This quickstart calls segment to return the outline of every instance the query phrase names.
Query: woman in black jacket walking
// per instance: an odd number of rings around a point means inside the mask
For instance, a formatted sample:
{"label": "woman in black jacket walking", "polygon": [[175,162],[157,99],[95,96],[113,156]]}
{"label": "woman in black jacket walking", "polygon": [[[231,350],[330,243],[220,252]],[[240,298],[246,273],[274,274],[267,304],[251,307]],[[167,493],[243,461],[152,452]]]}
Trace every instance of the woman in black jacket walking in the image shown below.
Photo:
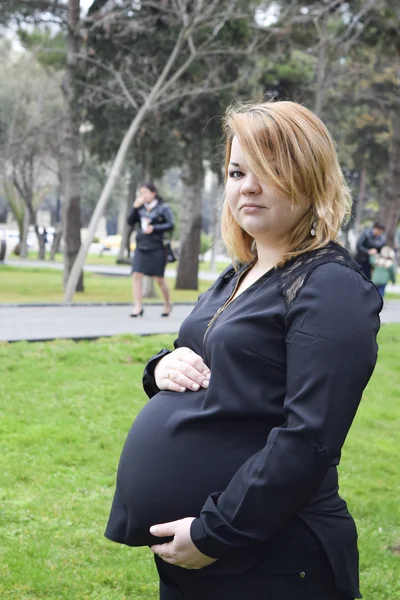
{"label": "woman in black jacket walking", "polygon": [[142,383],[150,399],[133,423],[121,456],[113,505],[105,535],[111,540],[132,546],[149,545],[156,556],[162,600],[349,600],[359,596],[357,530],[344,500],[339,496],[337,467],[344,442],[376,362],[381,297],[354,260],[335,240],[350,208],[350,195],[339,166],[332,139],[322,122],[306,108],[291,102],[274,102],[234,109],[227,113],[226,191],[222,217],[223,236],[233,263],[202,296],[189,317],[183,322],[173,351],[164,349],[148,362]]}
{"label": "woman in black jacket walking", "polygon": [[133,258],[132,269],[132,288],[135,305],[131,317],[143,316],[142,299],[143,275],[154,277],[160,287],[164,300],[164,308],[161,316],[168,317],[171,311],[170,293],[168,285],[164,278],[165,267],[167,260],[163,237],[165,232],[172,231],[174,227],[174,222],[172,212],[159,195],[156,186],[150,182],[146,182],[140,187],[138,195],[134,202],[133,207],[127,219],[128,224],[133,227],[138,226],[136,238],[136,246]]}

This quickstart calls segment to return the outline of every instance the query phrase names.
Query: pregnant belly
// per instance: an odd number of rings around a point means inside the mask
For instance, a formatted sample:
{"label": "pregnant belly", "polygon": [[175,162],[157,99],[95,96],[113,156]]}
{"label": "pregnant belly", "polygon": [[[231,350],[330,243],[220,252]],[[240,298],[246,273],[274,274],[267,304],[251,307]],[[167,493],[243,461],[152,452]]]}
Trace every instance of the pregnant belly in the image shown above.
{"label": "pregnant belly", "polygon": [[129,545],[151,545],[156,541],[149,533],[149,526],[190,516],[197,517],[210,492],[222,492],[241,465],[265,443],[266,435],[257,424],[250,425],[246,422],[220,420],[214,411],[204,412],[201,408],[204,391],[195,393],[188,392],[182,393],[160,392],[149,401],[133,423],[121,455],[117,478],[117,488],[106,536]]}

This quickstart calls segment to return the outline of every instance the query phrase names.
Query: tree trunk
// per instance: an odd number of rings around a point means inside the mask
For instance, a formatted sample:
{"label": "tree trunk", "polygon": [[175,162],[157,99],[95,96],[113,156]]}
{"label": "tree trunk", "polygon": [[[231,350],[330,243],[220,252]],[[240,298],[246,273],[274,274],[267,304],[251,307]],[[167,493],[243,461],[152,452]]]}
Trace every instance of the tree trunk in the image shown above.
{"label": "tree trunk", "polygon": [[366,196],[366,185],[367,173],[365,168],[362,168],[360,174],[359,192],[358,197],[355,208],[354,229],[357,235],[360,229],[360,225],[362,220],[362,216],[364,208]]}
{"label": "tree trunk", "polygon": [[317,61],[315,90],[314,107],[314,111],[319,117],[321,114],[324,102],[326,81],[327,54],[329,40],[327,28],[326,17],[324,17],[320,25],[320,41]]}
{"label": "tree trunk", "polygon": [[132,232],[132,228],[127,222],[127,218],[132,206],[136,191],[137,183],[137,176],[133,169],[130,172],[130,176],[127,196],[121,204],[119,219],[122,224],[122,237],[120,246],[116,260],[117,264],[125,263],[129,263],[131,258],[130,245],[130,240]]}
{"label": "tree trunk", "polygon": [[61,242],[62,235],[62,231],[61,227],[56,230],[53,240],[49,258],[50,261],[54,261],[56,253],[60,251],[59,250]]}
{"label": "tree trunk", "polygon": [[[396,46],[397,87],[396,102],[391,114],[392,136],[389,153],[389,167],[387,187],[385,196],[381,208],[379,216],[381,221],[385,224],[388,243],[393,246],[397,245],[396,233],[400,218],[400,41],[397,37]],[[400,6],[395,2],[395,12],[398,24],[400,21]]]}
{"label": "tree trunk", "polygon": [[183,189],[181,209],[181,228],[178,270],[175,289],[198,289],[198,278],[200,243],[202,219],[202,195],[204,179],[204,169],[202,161],[202,137],[193,135],[186,148],[186,157],[181,176],[183,184]]}
{"label": "tree trunk", "polygon": [[[181,30],[171,53],[167,60],[157,81],[144,101],[123,138],[112,166],[110,172],[95,209],[88,227],[87,235],[83,243],[71,272],[65,289],[64,300],[65,304],[71,302],[77,287],[78,278],[83,266],[88,250],[93,239],[98,222],[103,213],[121,169],[130,145],[135,137],[140,126],[143,120],[153,105],[162,93],[164,93],[167,86],[172,84],[176,76],[180,73],[179,69],[171,77],[171,70],[175,63],[178,57],[185,39],[185,31]],[[186,61],[186,69],[194,58],[194,54],[190,62]]]}
{"label": "tree trunk", "polygon": [[149,96],[142,107],[139,110],[131,124],[122,141],[110,171],[109,175],[89,224],[87,235],[78,256],[75,264],[71,271],[65,291],[64,298],[64,302],[68,303],[72,301],[73,296],[77,288],[78,275],[82,269],[89,247],[93,239],[97,225],[104,211],[116,181],[120,173],[125,157],[130,145],[136,134],[142,121],[147,113],[153,97]]}
{"label": "tree trunk", "polygon": [[386,227],[386,231],[388,243],[392,246],[396,243],[396,232],[400,217],[400,101],[396,109],[392,113],[392,136],[389,154],[389,165],[388,180],[385,194],[381,206],[379,215],[379,219]]}
{"label": "tree trunk", "polygon": [[46,235],[44,230],[41,234],[38,227],[35,223],[34,227],[38,242],[39,247],[38,254],[38,259],[41,260],[45,260],[45,256],[46,250],[45,245],[45,241]]}
{"label": "tree trunk", "polygon": [[216,271],[216,256],[219,249],[220,251],[221,241],[220,214],[221,213],[220,206],[220,201],[223,191],[224,179],[222,170],[217,173],[218,182],[213,189],[212,232],[212,240],[210,264],[211,273]]}
{"label": "tree trunk", "polygon": [[[75,86],[75,76],[78,63],[78,55],[80,48],[80,39],[78,30],[80,18],[80,0],[68,0],[68,32],[66,41],[67,55],[67,65],[62,87],[65,100],[65,113],[62,152],[63,211],[64,266],[64,290],[81,244],[81,237],[80,233],[81,225],[80,202],[81,169],[82,163],[80,156],[80,120],[77,106],[78,102]],[[83,291],[83,272],[81,268],[75,291]]]}
{"label": "tree trunk", "polygon": [[154,279],[152,277],[144,276],[143,279],[143,298],[152,299],[158,299],[158,295],[156,291],[154,283]]}
{"label": "tree trunk", "polygon": [[21,259],[26,259],[28,255],[28,251],[27,240],[30,222],[30,217],[29,212],[27,208],[25,208],[24,215],[23,223],[22,234],[20,241],[20,252],[19,254]]}
{"label": "tree trunk", "polygon": [[141,160],[142,166],[142,182],[147,182],[152,181],[151,168],[151,159],[150,152],[147,148],[142,154]]}

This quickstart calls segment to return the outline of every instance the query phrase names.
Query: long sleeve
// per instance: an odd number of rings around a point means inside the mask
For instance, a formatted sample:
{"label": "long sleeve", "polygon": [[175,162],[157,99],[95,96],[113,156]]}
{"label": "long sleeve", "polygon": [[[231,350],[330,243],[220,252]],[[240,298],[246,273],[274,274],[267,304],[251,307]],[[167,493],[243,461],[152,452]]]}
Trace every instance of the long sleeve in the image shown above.
{"label": "long sleeve", "polygon": [[[148,396],[150,398],[160,391],[155,381],[154,374],[154,370],[160,359],[170,353],[171,351],[167,349],[162,349],[158,354],[149,359],[145,367],[142,381],[144,390]],[[229,265],[213,283],[207,291],[199,295],[199,301],[202,296],[212,291],[218,284],[222,280],[230,280],[234,275],[234,270],[232,265]],[[193,350],[200,354],[204,335],[204,331],[201,331],[199,338],[198,347],[192,347]],[[179,337],[174,342],[174,349],[176,349],[183,345],[179,343]],[[190,335],[190,339],[192,338],[193,330],[191,326]],[[191,346],[189,339],[185,345]]]}
{"label": "long sleeve", "polygon": [[367,233],[365,230],[360,236],[357,242],[357,251],[363,254],[368,254],[368,252],[370,248],[367,246],[365,246],[365,242],[366,242],[368,238]]}
{"label": "long sleeve", "polygon": [[165,221],[164,223],[156,223],[152,224],[154,231],[163,233],[169,231],[173,230],[174,226],[174,218],[171,209],[167,205],[163,204],[162,207],[162,213],[164,217]]}
{"label": "long sleeve", "polygon": [[[143,375],[142,382],[144,390],[149,398],[153,397],[157,393],[160,391],[155,381],[154,372],[157,365],[160,360],[165,356],[171,352],[171,350],[164,348],[156,355],[150,358],[145,367]],[[178,340],[174,340],[174,349],[177,349],[179,347]]]}
{"label": "long sleeve", "polygon": [[127,224],[131,226],[132,227],[134,227],[135,224],[140,221],[140,219],[139,212],[137,208],[132,208],[127,218]]}
{"label": "long sleeve", "polygon": [[[243,464],[222,493],[217,490],[208,497],[198,518],[193,521],[191,529],[192,540],[200,551],[211,557],[220,558],[237,549],[265,541],[297,512],[306,506],[327,474],[330,466],[340,452],[354,417],[364,389],[373,371],[377,355],[376,335],[379,328],[379,314],[382,304],[376,289],[357,272],[343,266],[331,263],[320,266],[314,270],[286,315],[286,395],[284,399],[285,424],[271,430],[266,445]],[[269,385],[266,380],[259,385]]]}
{"label": "long sleeve", "polygon": [[389,268],[389,280],[391,280],[393,284],[396,284],[396,270],[394,265],[391,265]]}

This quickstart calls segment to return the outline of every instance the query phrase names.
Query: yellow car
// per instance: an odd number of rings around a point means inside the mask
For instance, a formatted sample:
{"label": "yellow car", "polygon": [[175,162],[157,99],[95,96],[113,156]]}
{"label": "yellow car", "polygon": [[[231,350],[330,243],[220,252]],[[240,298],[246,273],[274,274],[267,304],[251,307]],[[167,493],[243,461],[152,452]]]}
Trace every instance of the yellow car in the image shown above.
{"label": "yellow car", "polygon": [[[117,250],[120,248],[122,237],[121,235],[108,235],[104,239],[100,241],[101,247],[100,253],[105,252],[103,251]],[[133,252],[136,246],[134,242],[130,242],[130,250]]]}

